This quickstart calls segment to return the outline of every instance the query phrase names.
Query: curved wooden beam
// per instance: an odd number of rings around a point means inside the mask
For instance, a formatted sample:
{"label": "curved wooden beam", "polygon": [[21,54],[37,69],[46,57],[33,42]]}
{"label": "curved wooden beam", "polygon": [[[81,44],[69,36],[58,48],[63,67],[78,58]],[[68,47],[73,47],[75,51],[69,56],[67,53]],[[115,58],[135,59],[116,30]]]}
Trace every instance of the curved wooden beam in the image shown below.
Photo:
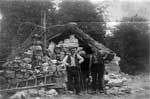
{"label": "curved wooden beam", "polygon": [[[78,27],[76,23],[70,22],[72,23],[70,23],[63,25],[57,25],[51,26],[47,28],[46,29],[47,40],[49,40],[56,37],[57,36],[63,35],[62,33],[66,31],[66,30],[69,31],[70,31],[76,35],[82,40],[88,43],[88,45],[97,49],[101,52],[105,52],[108,53],[113,52],[113,51],[106,47],[102,44],[98,42],[91,37],[80,29]],[[20,47],[19,46],[17,50],[16,50],[14,55],[12,56],[11,54],[8,58],[9,60],[12,59],[20,53],[23,53],[32,43],[32,37],[35,33],[40,32],[41,34],[42,37],[44,33],[43,30],[42,32],[43,28],[39,26],[37,27],[38,29],[33,31],[30,35],[24,42],[25,43],[22,43]],[[65,32],[68,33],[70,32]],[[40,28],[40,31],[39,30]]]}

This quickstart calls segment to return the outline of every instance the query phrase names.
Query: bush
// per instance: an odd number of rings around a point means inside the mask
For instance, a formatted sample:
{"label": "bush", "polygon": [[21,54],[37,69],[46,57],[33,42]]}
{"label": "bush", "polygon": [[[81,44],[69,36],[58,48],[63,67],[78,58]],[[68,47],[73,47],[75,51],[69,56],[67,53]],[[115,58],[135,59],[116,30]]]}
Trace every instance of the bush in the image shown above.
{"label": "bush", "polygon": [[147,22],[146,22],[147,20],[138,16],[132,16],[134,17],[123,18],[122,22],[117,28],[114,32],[114,35],[108,39],[108,41],[107,45],[117,53],[121,58],[120,66],[122,71],[128,73],[134,74],[138,72],[142,72],[149,71],[146,69],[149,69],[149,37],[150,39],[149,28]]}

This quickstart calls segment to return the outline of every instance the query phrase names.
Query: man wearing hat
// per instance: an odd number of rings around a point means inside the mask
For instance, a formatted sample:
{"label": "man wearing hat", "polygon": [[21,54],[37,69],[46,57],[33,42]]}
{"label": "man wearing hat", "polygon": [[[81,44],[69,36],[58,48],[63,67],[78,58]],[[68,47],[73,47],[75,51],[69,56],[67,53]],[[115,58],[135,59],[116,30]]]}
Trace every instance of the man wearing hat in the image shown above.
{"label": "man wearing hat", "polygon": [[104,61],[102,53],[98,52],[98,50],[93,48],[92,51],[93,49],[93,53],[90,57],[90,66],[89,66],[92,78],[92,89],[94,92],[95,93],[98,89],[100,93],[104,91],[103,87],[104,89],[104,84],[103,79],[105,68]]}
{"label": "man wearing hat", "polygon": [[80,92],[80,64],[84,61],[83,57],[82,57],[78,54],[77,54],[76,50],[77,52],[77,48],[75,47],[73,48],[71,48],[70,51],[71,53],[64,58],[63,62],[67,64],[67,68],[68,82],[68,90],[75,91],[76,94],[79,94]]}

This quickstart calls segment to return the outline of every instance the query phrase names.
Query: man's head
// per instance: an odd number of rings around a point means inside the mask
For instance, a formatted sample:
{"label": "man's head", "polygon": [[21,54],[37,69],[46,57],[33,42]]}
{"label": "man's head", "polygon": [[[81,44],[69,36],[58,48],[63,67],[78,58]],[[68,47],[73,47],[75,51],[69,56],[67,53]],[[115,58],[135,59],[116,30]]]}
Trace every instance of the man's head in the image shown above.
{"label": "man's head", "polygon": [[63,51],[60,52],[60,53],[63,58],[65,56],[65,52]]}
{"label": "man's head", "polygon": [[98,54],[98,49],[94,48],[92,48],[92,50],[94,54]]}
{"label": "man's head", "polygon": [[61,49],[58,47],[57,46],[54,50],[55,53],[57,54],[61,52]]}
{"label": "man's head", "polygon": [[71,47],[70,51],[72,55],[76,53],[77,49],[76,47],[72,48]]}

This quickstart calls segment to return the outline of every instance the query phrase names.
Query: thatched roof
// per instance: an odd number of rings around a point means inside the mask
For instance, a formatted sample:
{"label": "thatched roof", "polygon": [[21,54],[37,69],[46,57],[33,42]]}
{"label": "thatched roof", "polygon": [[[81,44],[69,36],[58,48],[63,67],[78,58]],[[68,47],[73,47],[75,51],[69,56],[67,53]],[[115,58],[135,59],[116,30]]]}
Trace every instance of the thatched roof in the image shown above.
{"label": "thatched roof", "polygon": [[[72,33],[76,35],[81,40],[87,43],[90,47],[98,49],[100,52],[104,52],[108,53],[113,52],[108,48],[106,47],[102,44],[98,42],[91,37],[80,29],[78,27],[76,23],[67,23],[69,24],[61,25],[57,25],[46,28],[46,34],[47,40],[49,40],[53,39],[58,36],[63,35],[65,33]],[[32,36],[36,33],[40,33],[40,35],[43,35],[44,33],[42,27],[36,27],[36,28],[24,42],[25,43],[20,44],[22,45],[20,46],[16,49],[14,54],[9,56],[8,60],[9,58],[9,60],[12,59],[19,54],[22,53],[31,46],[32,42]],[[65,31],[69,31],[70,32],[65,32]]]}
{"label": "thatched roof", "polygon": [[[108,54],[111,50],[103,45],[103,44],[98,42],[91,37],[80,29],[78,27],[76,23],[71,23],[64,25],[55,27],[53,28],[49,28],[47,29],[51,32],[47,34],[47,39],[49,39],[49,40],[58,36],[64,35],[64,33],[67,33],[74,34],[81,40],[85,42],[91,47],[93,47],[99,50],[99,51],[108,52]],[[63,31],[67,31],[66,30],[70,32],[65,32]]]}

